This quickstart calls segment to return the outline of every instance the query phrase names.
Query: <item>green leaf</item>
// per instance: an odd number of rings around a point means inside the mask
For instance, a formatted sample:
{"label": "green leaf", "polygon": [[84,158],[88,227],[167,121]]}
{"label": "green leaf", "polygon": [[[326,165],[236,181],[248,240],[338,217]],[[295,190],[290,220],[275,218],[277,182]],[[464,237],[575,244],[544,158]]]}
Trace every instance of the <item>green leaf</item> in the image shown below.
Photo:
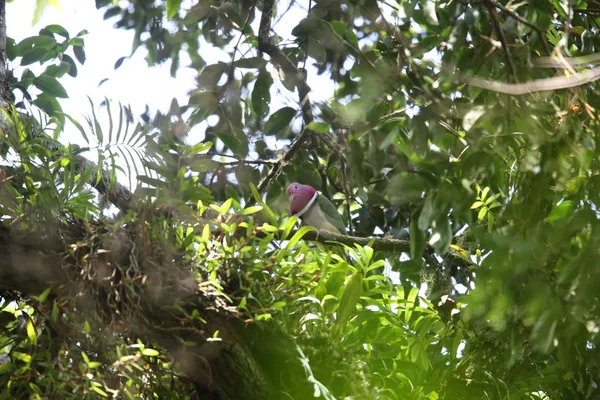
{"label": "green leaf", "polygon": [[104,397],[109,397],[109,395],[104,391],[98,387],[94,386],[93,385],[91,389],[95,392]]}
{"label": "green leaf", "polygon": [[484,201],[486,197],[489,192],[489,187],[485,187],[482,191],[480,195],[480,199],[483,201]]}
{"label": "green leaf", "polygon": [[420,290],[416,287],[412,287],[406,299],[406,303],[405,314],[404,313],[406,323],[409,323],[413,312],[416,306],[417,306],[416,301],[419,291]]}
{"label": "green leaf", "polygon": [[38,296],[38,301],[41,303],[43,303],[47,298],[51,292],[52,288],[53,287],[50,287],[46,289]]}
{"label": "green leaf", "polygon": [[53,24],[47,26],[40,31],[41,33],[45,33],[47,32],[53,34],[57,34],[67,39],[69,39],[69,34],[68,32],[63,26],[55,24]]}
{"label": "green leaf", "polygon": [[83,47],[84,45],[84,39],[80,37],[75,37],[69,40],[69,44],[72,46],[79,47]]}
{"label": "green leaf", "polygon": [[299,220],[297,217],[293,216],[288,219],[288,220],[283,229],[283,231],[281,235],[281,240],[286,240],[289,235],[296,224]]}
{"label": "green leaf", "polygon": [[63,61],[58,65],[51,65],[47,67],[43,74],[44,75],[53,77],[58,78],[69,72],[71,69],[71,64],[67,62]]}
{"label": "green leaf", "polygon": [[213,5],[198,4],[191,9],[186,15],[183,20],[184,24],[188,25],[195,24],[209,16],[213,15],[215,13],[216,9]]}
{"label": "green leaf", "polygon": [[243,158],[247,155],[249,150],[247,137],[242,133],[238,135],[228,132],[210,132],[214,135],[220,139],[224,143],[226,147],[232,151],[234,155],[238,156],[239,158]]}
{"label": "green leaf", "polygon": [[297,112],[294,108],[289,107],[285,107],[280,109],[271,115],[265,124],[263,129],[263,133],[267,136],[273,135],[279,133],[283,130],[288,127],[295,116]]}
{"label": "green leaf", "polygon": [[484,219],[488,211],[488,208],[486,207],[482,207],[478,214],[478,221],[480,221]]}
{"label": "green leaf", "polygon": [[153,356],[153,357],[161,355],[160,354],[160,352],[154,349],[148,348],[146,348],[142,350],[142,354],[146,356]]}
{"label": "green leaf", "polygon": [[32,358],[31,355],[25,353],[17,352],[19,351],[14,351],[10,354],[15,358],[26,363],[30,363]]}
{"label": "green leaf", "polygon": [[227,68],[227,64],[223,63],[219,63],[215,64],[209,65],[203,69],[198,78],[199,87],[209,90],[215,90],[220,79],[223,74]]}
{"label": "green leaf", "polygon": [[29,340],[33,346],[37,346],[37,336],[36,332],[35,327],[31,318],[29,318],[26,325],[27,335]]}
{"label": "green leaf", "polygon": [[439,238],[433,243],[431,243],[436,253],[441,254],[445,253],[452,241],[453,235],[451,227],[449,218],[445,217],[436,221],[436,227],[433,234]]}
{"label": "green leaf", "polygon": [[499,193],[489,197],[485,202],[486,205],[488,205],[498,198],[500,195]]}
{"label": "green leaf", "polygon": [[220,215],[224,215],[228,212],[232,205],[233,200],[230,198],[220,205],[212,204],[210,207],[217,211]]}
{"label": "green leaf", "polygon": [[56,98],[46,93],[43,93],[38,96],[36,100],[33,101],[33,104],[40,108],[50,116],[62,115],[62,109]]}
{"label": "green leaf", "polygon": [[78,130],[86,142],[87,143],[89,144],[89,140],[85,131],[83,127],[79,122],[69,115],[67,114],[61,113],[61,115],[62,115],[68,119]]}
{"label": "green leaf", "polygon": [[121,57],[115,62],[114,67],[115,70],[119,68],[122,64],[128,57]]}
{"label": "green leaf", "polygon": [[141,183],[144,183],[152,187],[159,188],[164,187],[166,183],[161,180],[153,178],[143,175],[138,175],[137,178]]}
{"label": "green leaf", "polygon": [[306,47],[308,55],[314,59],[319,63],[323,63],[327,61],[327,52],[323,44],[318,39],[313,38],[313,34],[308,37],[307,45]]}
{"label": "green leaf", "polygon": [[425,233],[419,229],[418,225],[418,221],[415,217],[411,219],[409,235],[410,233],[410,255],[412,260],[421,260],[426,243]]}
{"label": "green leaf", "polygon": [[29,37],[23,40],[16,45],[15,52],[16,56],[23,56],[30,52],[34,50],[44,50],[44,54],[51,49],[57,44],[56,40],[52,37],[44,35],[36,36]]}
{"label": "green leaf", "polygon": [[[83,45],[79,46],[74,46],[73,49],[74,54],[79,63],[83,65],[85,63],[86,59],[85,51]],[[81,39],[82,41],[83,43],[83,39]]]}
{"label": "green leaf", "polygon": [[48,50],[41,48],[36,48],[31,51],[27,53],[22,57],[21,62],[21,66],[24,66],[32,64],[32,63],[41,61],[48,54]]}
{"label": "green leaf", "polygon": [[182,0],[167,0],[166,4],[167,16],[170,20],[171,19],[176,16],[180,8],[180,7]]}
{"label": "green leaf", "polygon": [[343,36],[346,30],[346,25],[344,22],[336,20],[337,21],[331,21],[330,24],[332,28],[339,36]]}
{"label": "green leaf", "polygon": [[34,12],[31,25],[34,26],[38,23],[45,10],[49,5],[53,5],[56,6],[56,3],[50,0],[37,0],[35,5]]}
{"label": "green leaf", "polygon": [[188,104],[192,106],[198,106],[203,112],[207,117],[215,112],[217,108],[218,102],[218,93],[214,91],[197,91],[193,92],[189,99]]}
{"label": "green leaf", "polygon": [[51,76],[43,74],[34,79],[33,84],[45,93],[53,97],[66,98],[69,96],[63,86],[59,83],[57,79]]}
{"label": "green leaf", "polygon": [[479,208],[480,207],[484,205],[485,204],[481,201],[477,201],[473,203],[470,208],[473,209]]}
{"label": "green leaf", "polygon": [[546,219],[549,222],[553,222],[558,220],[564,217],[571,212],[574,208],[574,203],[569,200],[565,200],[558,205],[553,208],[550,213]]}
{"label": "green leaf", "polygon": [[78,72],[77,67],[75,62],[69,55],[65,54],[63,54],[62,59],[63,57],[63,61],[69,63],[70,65],[70,70],[68,73],[70,76],[75,77],[77,76]]}
{"label": "green leaf", "polygon": [[255,185],[251,182],[250,182],[249,186],[253,196],[256,202],[263,206],[263,214],[267,214],[269,221],[272,225],[276,225],[277,223],[277,218],[273,212],[262,199],[261,195],[259,194],[257,189]]}
{"label": "green leaf", "polygon": [[17,44],[16,46],[15,40],[11,38],[7,38],[7,47],[6,45],[7,58],[12,61],[17,57],[16,50]]}
{"label": "green leaf", "polygon": [[428,197],[425,202],[423,208],[420,213],[418,221],[418,227],[420,231],[425,231],[429,228],[431,220],[434,210],[433,201],[431,197]]}
{"label": "green leaf", "polygon": [[327,123],[314,121],[308,125],[308,129],[317,133],[321,133],[325,134],[330,132],[331,131],[331,127]]}
{"label": "green leaf", "polygon": [[313,227],[309,226],[304,226],[299,229],[298,230],[290,240],[286,246],[286,250],[288,250],[295,246],[302,238],[304,235],[310,231],[314,231],[317,230]]}
{"label": "green leaf", "polygon": [[246,208],[239,214],[242,215],[250,215],[258,212],[263,210],[263,207],[261,206],[252,206],[247,208]]}
{"label": "green leaf", "polygon": [[345,327],[351,316],[355,311],[357,305],[363,290],[363,276],[361,271],[356,271],[350,278],[347,283],[342,294],[339,306],[336,315],[336,329],[340,332]]}
{"label": "green leaf", "polygon": [[307,184],[316,187],[321,186],[322,182],[321,176],[316,166],[312,163],[307,161],[307,162],[298,163],[294,165],[296,181],[303,182],[303,184]]}
{"label": "green leaf", "polygon": [[212,142],[201,142],[189,147],[189,148],[184,151],[183,156],[186,157],[194,155],[200,154],[212,148],[213,144]]}
{"label": "green leaf", "polygon": [[5,362],[2,364],[0,364],[0,375],[9,374],[15,369],[15,365],[13,363],[9,362]]}
{"label": "green leaf", "polygon": [[253,108],[257,115],[259,119],[265,118],[268,113],[269,109],[269,105],[271,100],[270,93],[271,86],[273,82],[272,78],[269,72],[264,68],[260,70],[260,71],[252,92],[252,104]]}

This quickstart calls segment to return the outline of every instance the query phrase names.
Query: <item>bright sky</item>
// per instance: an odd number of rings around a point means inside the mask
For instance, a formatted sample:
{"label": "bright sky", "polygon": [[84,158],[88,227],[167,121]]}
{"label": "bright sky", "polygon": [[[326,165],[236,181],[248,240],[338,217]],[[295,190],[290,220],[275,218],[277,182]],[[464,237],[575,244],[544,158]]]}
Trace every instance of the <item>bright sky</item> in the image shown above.
{"label": "bright sky", "polygon": [[[187,104],[188,92],[195,87],[196,70],[180,67],[176,79],[169,77],[169,63],[149,69],[144,59],[146,52],[143,48],[139,48],[133,57],[125,61],[119,69],[114,70],[114,64],[119,58],[130,54],[133,36],[133,32],[113,28],[115,19],[103,21],[103,12],[96,9],[93,1],[69,0],[59,0],[60,9],[48,6],[37,25],[32,27],[32,18],[35,7],[36,0],[17,0],[7,4],[6,15],[8,36],[14,38],[17,43],[27,37],[37,35],[40,29],[50,24],[58,24],[64,26],[73,37],[82,29],[87,29],[90,33],[84,37],[87,60],[83,66],[78,66],[78,75],[75,79],[67,75],[59,80],[71,97],[59,100],[65,112],[83,122],[82,116],[89,115],[91,111],[87,95],[98,105],[106,97],[110,100],[120,101],[123,105],[131,105],[136,116],[141,114],[147,103],[154,110],[168,110],[172,98],[177,98],[180,104]],[[313,100],[324,100],[333,96],[333,83],[325,76],[318,77],[314,75],[309,78],[312,88],[318,88],[311,96]],[[291,20],[299,21],[301,17],[293,9],[275,27],[279,35],[289,40],[291,29],[296,25]],[[71,127],[67,133],[67,141],[85,145],[79,134]],[[278,110],[277,102],[285,103],[285,99],[272,96],[274,100],[272,111]],[[288,92],[285,97],[297,103],[296,96]],[[35,72],[42,72],[38,65],[27,66]],[[210,58],[217,56],[209,54],[202,54],[210,64]],[[101,86],[97,86],[104,78],[109,78]],[[306,3],[304,10],[309,3],[305,0],[298,3]],[[279,4],[285,11],[287,5]],[[22,73],[17,68],[17,77]]]}
{"label": "bright sky", "polygon": [[[149,68],[144,60],[145,51],[138,51],[132,59],[126,60],[118,70],[114,70],[114,64],[120,57],[130,55],[133,32],[113,28],[114,21],[104,21],[102,17],[103,13],[95,9],[94,1],[68,0],[60,0],[60,9],[48,7],[37,25],[32,27],[32,18],[36,0],[19,0],[7,4],[6,14],[7,24],[7,34],[18,42],[27,37],[37,35],[40,29],[50,24],[58,24],[64,26],[72,36],[86,28],[90,33],[84,37],[87,60],[83,66],[78,66],[78,76],[75,78],[65,75],[60,81],[66,89],[70,97],[60,101],[64,111],[75,117],[90,114],[90,107],[86,96],[90,96],[97,105],[106,97],[132,106],[137,115],[143,112],[145,104],[149,104],[152,109],[167,109],[174,96],[183,104],[187,103],[187,91],[194,87],[194,77],[196,73],[192,69],[181,68],[176,79],[170,77],[167,64],[154,68]],[[105,78],[110,78],[99,87],[98,83]],[[34,64],[30,69],[35,70]]]}

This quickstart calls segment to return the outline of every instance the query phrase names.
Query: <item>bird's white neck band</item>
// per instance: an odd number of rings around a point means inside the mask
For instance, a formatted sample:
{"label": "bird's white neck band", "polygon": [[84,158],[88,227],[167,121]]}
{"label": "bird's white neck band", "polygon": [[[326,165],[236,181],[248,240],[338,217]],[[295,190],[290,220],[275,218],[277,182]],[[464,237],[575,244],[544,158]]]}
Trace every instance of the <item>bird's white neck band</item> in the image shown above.
{"label": "bird's white neck band", "polygon": [[309,210],[316,200],[318,196],[318,194],[316,191],[315,193],[311,199],[309,201],[304,208],[294,215],[299,218]]}

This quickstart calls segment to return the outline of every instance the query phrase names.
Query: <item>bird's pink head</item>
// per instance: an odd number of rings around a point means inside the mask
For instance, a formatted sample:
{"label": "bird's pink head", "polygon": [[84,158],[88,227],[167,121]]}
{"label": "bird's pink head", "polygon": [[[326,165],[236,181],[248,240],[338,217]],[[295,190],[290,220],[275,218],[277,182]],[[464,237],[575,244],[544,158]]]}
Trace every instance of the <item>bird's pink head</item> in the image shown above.
{"label": "bird's pink head", "polygon": [[294,182],[288,186],[286,192],[290,200],[290,213],[293,215],[300,213],[309,203],[313,197],[316,193],[316,190],[312,187],[308,185],[305,185]]}

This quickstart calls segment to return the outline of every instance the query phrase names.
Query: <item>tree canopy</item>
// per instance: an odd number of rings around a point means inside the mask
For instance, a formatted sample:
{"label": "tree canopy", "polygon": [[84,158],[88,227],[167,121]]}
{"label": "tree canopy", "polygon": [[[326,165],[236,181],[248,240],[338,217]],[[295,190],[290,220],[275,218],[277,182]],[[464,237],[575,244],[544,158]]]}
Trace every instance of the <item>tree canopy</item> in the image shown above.
{"label": "tree canopy", "polygon": [[[22,16],[4,15],[4,0],[0,0],[0,96],[3,100],[0,143],[0,397],[43,399],[121,398],[126,399],[578,399],[599,398],[600,251],[598,131],[600,96],[594,85],[600,74],[600,2],[541,0],[517,3],[493,0],[322,0],[296,1],[96,0],[96,8],[119,29],[133,30],[132,53],[145,51],[148,67],[168,63],[172,75],[187,67],[199,73],[185,105],[173,100],[169,109],[137,115],[117,101],[91,99],[89,116],[82,118],[62,109],[59,99],[69,95],[60,81],[67,75],[74,77],[86,59],[85,32],[70,32],[68,26],[50,25],[20,42],[6,37],[5,24],[17,23]],[[286,185],[295,181],[311,185],[333,201],[348,227],[348,237],[301,226],[288,215]],[[329,100],[315,101],[316,85],[329,80],[335,91]],[[75,132],[89,144],[85,148],[70,144],[64,131]],[[190,129],[202,132],[200,140],[190,140]],[[130,54],[115,62],[118,69]]]}

